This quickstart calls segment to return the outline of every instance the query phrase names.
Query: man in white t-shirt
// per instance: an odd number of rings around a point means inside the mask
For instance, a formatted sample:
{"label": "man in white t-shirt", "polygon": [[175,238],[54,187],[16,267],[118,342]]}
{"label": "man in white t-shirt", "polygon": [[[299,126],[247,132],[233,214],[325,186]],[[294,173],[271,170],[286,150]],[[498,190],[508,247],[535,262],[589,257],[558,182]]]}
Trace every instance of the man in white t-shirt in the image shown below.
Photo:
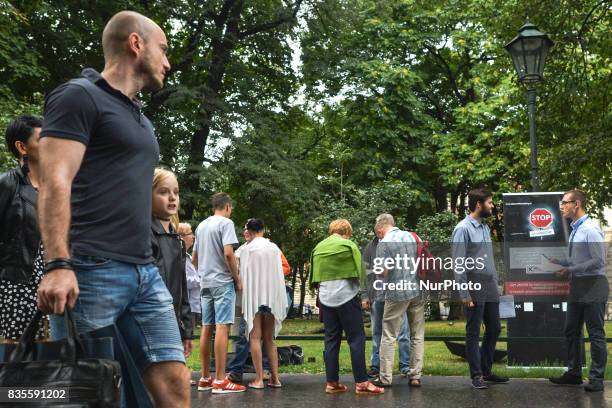
{"label": "man in white t-shirt", "polygon": [[[233,245],[238,243],[233,222],[229,219],[232,211],[232,202],[230,196],[225,192],[213,194],[212,203],[214,214],[206,219],[197,227],[192,261],[202,278],[201,283],[202,329],[200,341],[200,350],[202,373],[198,386],[198,391],[205,391],[212,388],[212,393],[216,394],[242,392],[246,390],[244,386],[236,384],[225,378],[225,373],[229,331],[234,319],[236,292],[241,290],[239,271],[233,249]],[[210,375],[211,341],[213,332],[215,328],[215,360],[216,378],[214,382]]]}

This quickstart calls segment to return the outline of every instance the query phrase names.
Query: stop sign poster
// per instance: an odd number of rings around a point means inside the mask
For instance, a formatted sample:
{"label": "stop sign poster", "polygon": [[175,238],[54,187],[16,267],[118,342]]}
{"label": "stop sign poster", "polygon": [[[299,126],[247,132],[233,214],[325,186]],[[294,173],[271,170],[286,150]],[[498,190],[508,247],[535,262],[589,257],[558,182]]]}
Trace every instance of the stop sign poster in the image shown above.
{"label": "stop sign poster", "polygon": [[546,208],[537,208],[530,212],[529,217],[529,221],[531,225],[537,229],[529,231],[530,237],[539,237],[553,235],[555,234],[554,228],[551,228],[552,223],[553,225],[554,217],[553,212]]}
{"label": "stop sign poster", "polygon": [[565,244],[568,234],[568,222],[562,218],[558,202],[563,198],[563,192],[539,192],[537,193],[509,193],[503,194],[504,203],[503,208],[505,239],[511,242],[522,243],[541,243],[548,242]]}
{"label": "stop sign poster", "polygon": [[564,295],[568,288],[568,283],[558,279],[553,274],[562,267],[548,261],[553,258],[562,259],[567,257],[568,222],[562,218],[558,202],[563,198],[563,192],[538,192],[536,193],[511,193],[503,195],[504,202],[503,209],[505,240],[504,251],[505,257],[507,294],[512,294],[516,296],[553,296]]}

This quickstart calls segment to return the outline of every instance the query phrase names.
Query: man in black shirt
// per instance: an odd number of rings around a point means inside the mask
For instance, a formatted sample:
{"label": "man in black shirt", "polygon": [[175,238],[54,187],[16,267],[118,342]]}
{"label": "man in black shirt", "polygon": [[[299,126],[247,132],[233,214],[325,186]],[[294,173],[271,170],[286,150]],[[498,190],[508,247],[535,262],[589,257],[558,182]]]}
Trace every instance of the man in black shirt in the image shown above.
{"label": "man in black shirt", "polygon": [[164,78],[170,67],[167,57],[167,42],[164,32],[151,20],[135,12],[124,11],[113,16],[104,29],[102,40],[105,62],[104,70],[100,74],[92,69],[85,69],[81,77],[59,86],[47,96],[40,146],[41,184],[38,209],[41,233],[45,249],[45,275],[38,290],[41,311],[55,314],[51,319],[52,338],[62,337],[64,329],[61,316],[66,305],[73,308],[78,331],[85,332],[117,323],[157,407],[181,407],[189,405],[189,372],[185,365],[184,351],[192,349],[188,339],[182,345],[170,295],[159,274],[153,258],[150,237],[152,182],[154,169],[159,157],[159,149],[151,122],[143,115],[136,95],[143,89],[155,90],[162,88]]}

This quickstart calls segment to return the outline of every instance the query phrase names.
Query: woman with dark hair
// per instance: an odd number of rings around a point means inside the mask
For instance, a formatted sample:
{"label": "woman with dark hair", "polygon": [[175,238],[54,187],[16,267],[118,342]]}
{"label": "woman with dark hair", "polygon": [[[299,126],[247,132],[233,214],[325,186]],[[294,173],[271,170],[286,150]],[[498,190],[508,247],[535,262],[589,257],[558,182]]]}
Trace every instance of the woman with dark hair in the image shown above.
{"label": "woman with dark hair", "polygon": [[263,390],[263,361],[261,344],[262,340],[268,356],[271,374],[267,386],[275,388],[281,388],[278,371],[278,356],[274,338],[279,332],[287,311],[287,303],[280,248],[264,237],[264,224],[262,220],[254,218],[247,221],[246,228],[252,238],[249,244],[240,251],[240,275],[243,287],[242,300],[242,309],[243,317],[246,322],[253,364],[256,371],[256,379],[247,385],[251,388]]}
{"label": "woman with dark hair", "polygon": [[[40,237],[36,215],[36,208],[38,181],[38,143],[42,120],[36,117],[25,115],[13,120],[6,129],[5,138],[9,150],[19,161],[19,166],[0,175],[0,337],[7,341],[15,341],[19,339],[37,309],[37,288],[43,273],[42,252],[40,245]],[[45,320],[41,320],[41,327],[37,337],[44,337]],[[35,262],[38,253],[39,261]]]}

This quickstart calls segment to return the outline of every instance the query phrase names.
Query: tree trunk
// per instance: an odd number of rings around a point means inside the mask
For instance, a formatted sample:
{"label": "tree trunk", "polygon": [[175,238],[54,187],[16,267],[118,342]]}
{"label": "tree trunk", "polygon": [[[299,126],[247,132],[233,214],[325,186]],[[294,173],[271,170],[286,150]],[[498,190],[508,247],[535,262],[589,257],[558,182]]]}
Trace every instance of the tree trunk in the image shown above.
{"label": "tree trunk", "polygon": [[436,211],[440,212],[441,211],[446,211],[448,208],[448,204],[447,191],[443,186],[438,183],[436,183],[434,187],[434,195],[436,203]]}
{"label": "tree trunk", "polygon": [[[187,191],[199,191],[199,173],[204,161],[204,153],[211,130],[210,125],[213,117],[218,107],[225,72],[230,61],[231,53],[239,41],[239,27],[244,1],[240,0],[232,1],[226,0],[224,7],[228,10],[227,16],[220,16],[216,22],[217,34],[211,41],[212,49],[211,63],[208,73],[204,92],[201,99],[200,112],[200,126],[192,135],[190,145],[189,166],[186,172],[186,176],[183,181]],[[183,206],[185,218],[192,219],[195,201],[189,199]]]}
{"label": "tree trunk", "polygon": [[452,214],[458,214],[457,212],[457,208],[458,192],[456,191],[452,191],[454,192],[451,192],[450,206]]}
{"label": "tree trunk", "polygon": [[303,308],[305,299],[306,285],[306,281],[304,271],[305,268],[302,264],[299,270],[300,270],[300,299],[297,314],[298,317],[303,317]]}
{"label": "tree trunk", "polygon": [[295,315],[295,311],[294,313],[295,308],[293,307],[295,304],[295,291],[297,278],[298,270],[298,266],[296,266],[302,264],[298,262],[293,264],[294,265],[292,269],[291,281],[291,285],[293,304],[290,310],[289,309],[288,317],[294,317]]}
{"label": "tree trunk", "polygon": [[429,312],[429,316],[428,317],[430,321],[440,321],[441,319],[439,301],[436,296],[434,299],[430,299],[428,303]]}
{"label": "tree trunk", "polygon": [[460,220],[465,214],[464,213],[466,202],[466,193],[464,192],[460,192],[459,198],[458,215]]}
{"label": "tree trunk", "polygon": [[[218,14],[214,16],[215,32],[211,40],[211,60],[207,73],[204,90],[200,100],[199,119],[199,127],[192,135],[190,142],[189,164],[184,176],[180,180],[184,190],[194,192],[200,191],[199,181],[204,159],[204,155],[211,129],[212,122],[223,103],[221,98],[225,73],[230,63],[233,50],[240,45],[243,39],[256,34],[273,30],[283,24],[295,21],[303,0],[299,0],[279,11],[278,18],[255,26],[241,28],[244,0],[224,0]],[[189,220],[193,219],[194,206],[198,200],[194,198],[184,201],[183,207],[184,217]],[[195,45],[189,51],[188,56],[193,55]],[[192,58],[187,58],[183,63],[188,64]],[[197,35],[193,38],[198,39]]]}

